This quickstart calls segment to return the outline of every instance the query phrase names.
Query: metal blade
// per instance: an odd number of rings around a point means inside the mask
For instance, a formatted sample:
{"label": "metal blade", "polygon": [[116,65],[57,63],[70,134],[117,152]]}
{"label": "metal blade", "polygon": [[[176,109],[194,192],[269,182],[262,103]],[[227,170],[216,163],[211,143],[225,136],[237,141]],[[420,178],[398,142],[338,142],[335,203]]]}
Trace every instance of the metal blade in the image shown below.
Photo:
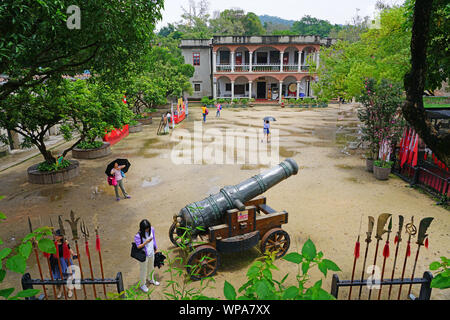
{"label": "metal blade", "polygon": [[402,240],[401,235],[402,230],[404,222],[404,217],[401,215],[399,215],[399,227],[397,235],[398,239],[398,243],[399,242]]}
{"label": "metal blade", "polygon": [[384,228],[387,222],[387,221],[392,215],[387,213],[383,213],[378,217],[377,226],[377,232],[375,238],[378,240],[382,240],[382,237],[384,233],[388,232],[389,231],[384,229]]}
{"label": "metal blade", "polygon": [[375,222],[375,221],[374,217],[370,216],[368,218],[368,229],[366,241],[368,243],[372,242],[371,241],[372,234]]}
{"label": "metal blade", "polygon": [[429,217],[421,220],[419,227],[417,242],[416,243],[420,246],[424,245],[424,241],[428,235],[426,233],[427,230],[434,218],[430,217]]}
{"label": "metal blade", "polygon": [[60,231],[62,236],[65,236],[65,231],[63,223],[61,216],[60,214],[58,217],[58,222]]}

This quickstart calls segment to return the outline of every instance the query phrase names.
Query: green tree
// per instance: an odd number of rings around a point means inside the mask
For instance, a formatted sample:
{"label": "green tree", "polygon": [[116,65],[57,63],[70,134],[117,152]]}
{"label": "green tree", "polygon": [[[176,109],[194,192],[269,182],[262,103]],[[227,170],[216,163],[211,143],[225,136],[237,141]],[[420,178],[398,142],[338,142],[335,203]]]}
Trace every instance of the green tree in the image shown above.
{"label": "green tree", "polygon": [[160,19],[164,0],[129,0],[104,2],[95,0],[87,0],[82,2],[80,13],[81,29],[69,29],[66,22],[72,15],[66,11],[74,2],[70,0],[41,0],[37,1],[19,0],[3,0],[0,5],[0,67],[0,74],[8,75],[8,82],[0,87],[0,100],[21,88],[34,86],[51,77],[59,77],[64,74],[73,75],[87,69],[94,70],[100,75],[113,82],[121,75],[122,67],[126,62],[136,58],[147,46],[153,34],[156,21]]}
{"label": "green tree", "polygon": [[[127,107],[121,101],[121,95],[117,92],[113,92],[104,84],[100,85],[84,80],[73,81],[62,79],[49,79],[44,83],[29,88],[25,87],[16,90],[15,94],[10,94],[6,99],[0,100],[0,107],[3,112],[0,113],[0,126],[20,134],[25,138],[20,147],[27,147],[36,146],[48,164],[56,163],[55,157],[45,144],[45,136],[51,127],[58,125],[63,133],[66,140],[72,140],[75,132],[78,136],[77,140],[68,148],[62,152],[63,157],[82,141],[92,141],[98,136],[115,127],[120,127],[128,122],[131,114]],[[1,136],[2,140],[6,142],[7,136]]]}

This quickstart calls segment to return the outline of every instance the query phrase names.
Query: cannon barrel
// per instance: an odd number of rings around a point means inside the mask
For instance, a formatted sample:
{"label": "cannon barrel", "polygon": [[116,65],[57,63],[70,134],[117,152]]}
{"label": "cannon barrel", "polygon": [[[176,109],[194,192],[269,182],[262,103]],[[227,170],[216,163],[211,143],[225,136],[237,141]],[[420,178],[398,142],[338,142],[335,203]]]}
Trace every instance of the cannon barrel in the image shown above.
{"label": "cannon barrel", "polygon": [[177,227],[191,227],[195,235],[197,227],[202,227],[206,229],[209,227],[214,226],[223,222],[223,217],[227,211],[236,208],[240,210],[245,210],[244,203],[255,198],[280,182],[298,173],[298,166],[294,159],[287,159],[276,166],[267,170],[262,173],[233,186],[227,186],[221,189],[219,193],[210,196],[201,201],[190,204],[183,208],[174,218],[177,223]]}

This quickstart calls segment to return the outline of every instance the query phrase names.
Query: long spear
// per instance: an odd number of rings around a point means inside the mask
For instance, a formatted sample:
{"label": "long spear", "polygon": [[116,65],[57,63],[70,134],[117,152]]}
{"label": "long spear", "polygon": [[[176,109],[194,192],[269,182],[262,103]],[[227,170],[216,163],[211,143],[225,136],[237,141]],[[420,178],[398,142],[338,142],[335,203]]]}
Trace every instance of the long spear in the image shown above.
{"label": "long spear", "polygon": [[[399,215],[399,227],[398,231],[394,240],[394,244],[396,244],[396,248],[393,266],[391,277],[391,282],[393,281],[395,272],[396,265],[398,254],[400,243],[402,241],[401,234],[403,226],[404,221],[404,217],[401,215]],[[392,282],[389,287],[388,298],[389,301],[390,299],[392,288]]]}
{"label": "long spear", "polygon": [[[66,242],[65,235],[66,235],[61,215],[59,215],[58,218],[58,220],[60,231],[64,238],[63,245],[63,257],[67,262],[67,266],[69,266],[70,265],[71,253],[69,248]],[[77,294],[75,286],[73,289],[75,298],[76,301],[77,299]]]}
{"label": "long spear", "polygon": [[390,234],[392,230],[392,219],[391,217],[388,227],[388,233],[386,242],[385,246],[383,250],[383,255],[384,259],[383,260],[383,264],[381,278],[381,282],[378,296],[378,300],[380,300],[381,296],[382,288],[382,283],[384,276],[386,261],[389,256],[390,252],[389,251],[389,244]]}
{"label": "long spear", "polygon": [[[45,252],[43,252],[43,255],[46,259],[48,265],[50,277],[52,281],[54,280],[53,275],[53,274],[50,262],[50,254]],[[54,296],[55,298],[57,297],[55,285],[52,285],[53,289]],[[39,224],[42,225],[41,217],[39,215]]]}
{"label": "long spear", "polygon": [[[414,224],[414,217],[411,217],[411,222],[407,224],[405,228],[407,233],[409,234],[405,256],[402,273],[401,278],[401,282],[403,282],[408,258],[409,257],[411,252],[410,248],[411,238],[416,235],[417,231],[417,229]],[[401,295],[402,289],[402,284],[400,284],[398,295],[398,299],[399,301]]]}
{"label": "long spear", "polygon": [[[80,270],[81,279],[82,281],[84,277],[83,272],[81,258],[79,251],[78,240],[79,239],[77,225],[80,218],[75,218],[74,212],[71,210],[70,216],[71,220],[66,220],[67,223],[69,223],[72,233],[72,239],[75,243],[75,244],[77,255],[78,262]],[[85,299],[87,299],[86,289],[85,284],[83,284],[83,288]]]}
{"label": "long spear", "polygon": [[[60,273],[61,280],[64,280],[63,276],[62,269],[60,261],[59,252],[59,247],[57,242],[55,241],[56,254],[55,254],[57,261]],[[67,300],[67,295],[64,284],[62,286],[64,294],[65,300]],[[55,232],[53,226],[53,224],[51,218],[50,219],[50,224],[51,222],[53,236],[55,237]]]}
{"label": "long spear", "polygon": [[[374,259],[373,266],[376,266],[377,257],[378,253],[379,243],[382,239],[382,235],[388,231],[384,229],[384,227],[391,214],[386,213],[382,213],[378,218],[377,225],[377,232],[375,237],[377,240],[376,248],[375,253]],[[368,300],[370,300],[372,291],[372,286],[370,286]],[[375,272],[375,268],[373,268],[372,273],[372,278]]]}
{"label": "long spear", "polygon": [[[85,242],[86,254],[88,258],[89,266],[90,267],[91,279],[94,280],[93,270],[92,266],[91,259],[89,251],[89,242],[88,244],[89,231],[87,227],[85,225],[84,221],[82,221],[80,227],[85,239]],[[94,283],[93,286],[94,298],[97,299],[97,295],[95,285]]]}
{"label": "long spear", "polygon": [[[426,248],[428,248],[428,234],[426,234],[427,230],[429,227],[434,218],[430,217],[421,220],[419,227],[419,230],[416,244],[418,245],[417,253],[416,254],[415,261],[411,277],[411,282],[414,278],[414,276],[417,264],[419,254],[421,246],[425,245]],[[409,287],[408,296],[410,295],[412,287],[412,282]]]}
{"label": "long spear", "polygon": [[[359,258],[360,254],[360,237],[362,222],[362,215],[360,221],[360,226],[357,241],[355,245],[354,254],[354,260],[352,274],[351,279],[352,284],[354,280],[355,269],[357,260]],[[353,286],[350,286],[349,297],[348,295],[348,300],[352,300],[351,299],[352,290]]]}
{"label": "long spear", "polygon": [[[98,253],[101,270],[102,280],[104,280],[104,274],[102,260],[101,249],[100,242],[100,238],[98,232],[98,227],[97,225],[95,229],[96,237],[96,250]],[[107,296],[105,284],[103,282],[104,295]]]}
{"label": "long spear", "polygon": [[[366,243],[365,255],[363,265],[361,277],[361,283],[363,282],[365,272],[365,268],[368,255],[369,244],[371,243],[372,239],[371,240],[374,224],[375,222],[374,217],[370,216],[368,218],[368,230],[366,234],[367,236],[365,241]],[[359,295],[358,299],[361,299],[362,287],[362,285],[361,285],[359,291]]]}
{"label": "long spear", "polygon": [[[36,241],[34,237],[33,236],[32,242],[32,246],[35,253],[35,255],[39,271],[41,280],[43,281],[43,275],[39,259],[39,255],[36,246]],[[30,232],[31,233],[33,233],[33,230],[31,222],[30,217],[28,217],[28,221]],[[46,289],[45,285],[43,285],[44,295],[45,295],[45,299],[48,300],[47,292]]]}

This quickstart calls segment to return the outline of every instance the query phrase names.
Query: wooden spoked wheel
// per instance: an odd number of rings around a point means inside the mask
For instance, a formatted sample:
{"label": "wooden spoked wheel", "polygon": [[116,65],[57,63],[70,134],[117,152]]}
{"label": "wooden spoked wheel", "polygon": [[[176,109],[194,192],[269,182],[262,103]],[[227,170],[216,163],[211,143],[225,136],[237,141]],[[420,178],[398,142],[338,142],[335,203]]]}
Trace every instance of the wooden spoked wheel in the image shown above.
{"label": "wooden spoked wheel", "polygon": [[268,231],[262,238],[261,243],[260,249],[263,254],[267,251],[271,253],[277,250],[276,257],[277,259],[283,257],[289,249],[290,243],[290,238],[287,232],[279,228],[275,228]]}
{"label": "wooden spoked wheel", "polygon": [[[176,223],[173,223],[170,228],[169,231],[169,237],[171,241],[175,246],[180,247],[181,247],[182,239],[183,233],[184,235],[184,230],[178,230],[176,227]],[[188,246],[191,241],[191,239],[188,239],[186,236],[185,238],[184,245]]]}
{"label": "wooden spoked wheel", "polygon": [[217,250],[213,247],[208,245],[204,245],[196,248],[194,252],[189,256],[188,261],[188,266],[187,270],[192,280],[200,280],[204,278],[210,277],[216,274],[218,268],[220,263],[220,257]]}

